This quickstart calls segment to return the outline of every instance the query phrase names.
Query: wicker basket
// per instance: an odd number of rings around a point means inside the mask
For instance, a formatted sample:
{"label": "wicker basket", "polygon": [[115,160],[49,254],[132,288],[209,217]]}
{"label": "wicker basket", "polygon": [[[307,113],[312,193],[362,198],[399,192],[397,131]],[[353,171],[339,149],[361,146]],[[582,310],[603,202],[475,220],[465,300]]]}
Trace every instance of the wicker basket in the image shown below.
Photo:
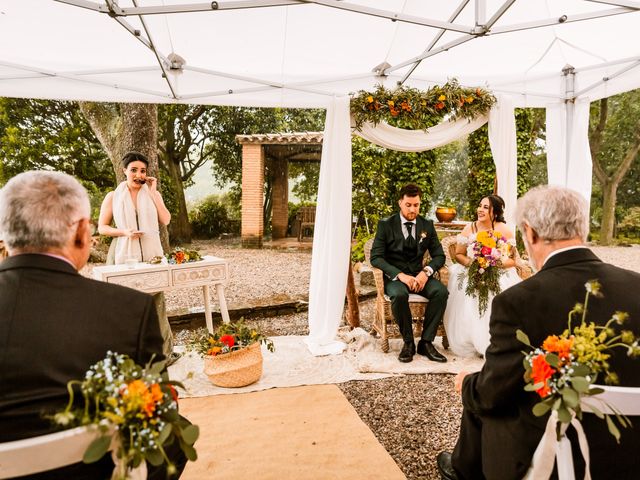
{"label": "wicker basket", "polygon": [[262,369],[263,359],[261,351],[260,342],[256,342],[245,348],[239,349],[226,354],[204,357],[204,372],[213,384],[222,387],[241,387],[254,383],[259,380],[262,374]]}

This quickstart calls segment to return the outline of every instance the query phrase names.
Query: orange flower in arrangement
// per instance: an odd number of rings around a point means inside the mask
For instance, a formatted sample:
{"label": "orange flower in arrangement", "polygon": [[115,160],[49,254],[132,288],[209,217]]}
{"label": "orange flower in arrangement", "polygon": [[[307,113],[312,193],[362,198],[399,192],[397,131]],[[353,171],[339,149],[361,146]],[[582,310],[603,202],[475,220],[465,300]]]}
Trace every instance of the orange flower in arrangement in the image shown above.
{"label": "orange flower in arrangement", "polygon": [[573,338],[561,338],[556,335],[552,335],[547,337],[544,341],[542,347],[545,350],[549,352],[556,353],[561,360],[565,360],[569,359],[570,354],[573,343]]}
{"label": "orange flower in arrangement", "polygon": [[400,111],[401,110],[396,109],[392,107],[390,107],[390,113],[393,117],[397,117]]}
{"label": "orange flower in arrangement", "polygon": [[437,110],[442,110],[445,106],[446,105],[442,102],[440,102],[435,105],[435,106]]}
{"label": "orange flower in arrangement", "polygon": [[143,410],[147,416],[151,417],[155,411],[156,405],[163,399],[163,394],[159,384],[155,383],[149,388],[143,381],[138,379],[128,383],[126,387],[123,387],[123,398],[127,411]]}
{"label": "orange flower in arrangement", "polygon": [[410,112],[412,109],[411,105],[410,105],[406,100],[402,102],[401,105],[400,104],[402,110],[405,111]]}
{"label": "orange flower in arrangement", "polygon": [[225,344],[230,348],[234,346],[235,342],[233,335],[226,334],[221,336],[219,341]]}
{"label": "orange flower in arrangement", "polygon": [[551,378],[555,371],[547,362],[544,354],[540,354],[532,358],[531,378],[535,384],[543,383],[542,387],[538,388],[535,392],[542,398],[546,397],[552,391],[546,381]]}
{"label": "orange flower in arrangement", "polygon": [[218,346],[213,346],[207,350],[206,355],[209,355],[214,356],[222,352],[222,347]]}
{"label": "orange flower in arrangement", "polygon": [[460,107],[464,105],[465,103],[465,99],[462,97],[461,97],[458,102],[458,104]]}
{"label": "orange flower in arrangement", "polygon": [[479,88],[477,88],[476,91],[476,95],[479,97],[483,96],[482,95],[482,90]]}
{"label": "orange flower in arrangement", "polygon": [[179,264],[183,263],[185,260],[185,256],[184,252],[180,251],[178,251],[177,253],[176,251],[175,257],[176,263]]}

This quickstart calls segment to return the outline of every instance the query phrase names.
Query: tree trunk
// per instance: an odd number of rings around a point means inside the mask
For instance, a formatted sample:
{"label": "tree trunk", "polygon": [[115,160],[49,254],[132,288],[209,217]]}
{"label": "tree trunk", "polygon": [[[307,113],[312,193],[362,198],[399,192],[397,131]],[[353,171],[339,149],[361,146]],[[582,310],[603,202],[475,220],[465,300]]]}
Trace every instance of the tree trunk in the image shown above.
{"label": "tree trunk", "polygon": [[188,219],[188,214],[182,179],[179,165],[170,160],[165,162],[170,179],[173,185],[174,197],[177,203],[178,209],[177,215],[172,220],[170,229],[173,242],[180,243],[190,243],[192,239],[192,235],[191,226]]}
{"label": "tree trunk", "polygon": [[[158,178],[158,188],[161,192],[161,183],[158,177],[157,133],[158,127],[157,106],[153,104],[124,104],[79,102],[79,106],[85,117],[110,158],[115,172],[118,184],[125,179],[121,159],[127,151],[136,151],[145,155],[149,161],[149,175]],[[168,234],[166,226],[160,225],[160,236],[163,248],[169,250]]]}
{"label": "tree trunk", "polygon": [[615,218],[615,209],[617,197],[617,192],[618,182],[608,181],[602,185],[603,204],[602,207],[602,219],[600,231],[600,244],[605,246],[611,244],[614,236]]}

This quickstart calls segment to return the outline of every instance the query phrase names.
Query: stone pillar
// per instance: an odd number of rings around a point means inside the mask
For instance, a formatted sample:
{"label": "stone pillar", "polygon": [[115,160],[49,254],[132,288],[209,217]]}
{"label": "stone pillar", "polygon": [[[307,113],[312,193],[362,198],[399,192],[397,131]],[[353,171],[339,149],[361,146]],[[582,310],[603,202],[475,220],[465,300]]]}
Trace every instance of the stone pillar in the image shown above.
{"label": "stone pillar", "polygon": [[263,213],[264,191],[264,152],[261,144],[243,144],[242,161],[242,203],[241,226],[241,234],[242,246],[246,248],[261,248],[262,244],[264,229]]}
{"label": "stone pillar", "polygon": [[288,223],[288,161],[285,159],[278,159],[273,162],[272,216],[272,239],[286,238]]}

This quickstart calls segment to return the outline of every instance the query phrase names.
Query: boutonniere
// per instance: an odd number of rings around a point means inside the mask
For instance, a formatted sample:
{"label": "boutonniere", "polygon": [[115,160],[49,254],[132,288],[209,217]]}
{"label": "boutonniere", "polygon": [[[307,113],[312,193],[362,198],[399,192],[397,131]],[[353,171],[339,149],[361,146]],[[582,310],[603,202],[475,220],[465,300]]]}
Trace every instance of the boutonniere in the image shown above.
{"label": "boutonniere", "polygon": [[420,233],[420,241],[422,241],[427,238],[427,233],[424,231]]}

